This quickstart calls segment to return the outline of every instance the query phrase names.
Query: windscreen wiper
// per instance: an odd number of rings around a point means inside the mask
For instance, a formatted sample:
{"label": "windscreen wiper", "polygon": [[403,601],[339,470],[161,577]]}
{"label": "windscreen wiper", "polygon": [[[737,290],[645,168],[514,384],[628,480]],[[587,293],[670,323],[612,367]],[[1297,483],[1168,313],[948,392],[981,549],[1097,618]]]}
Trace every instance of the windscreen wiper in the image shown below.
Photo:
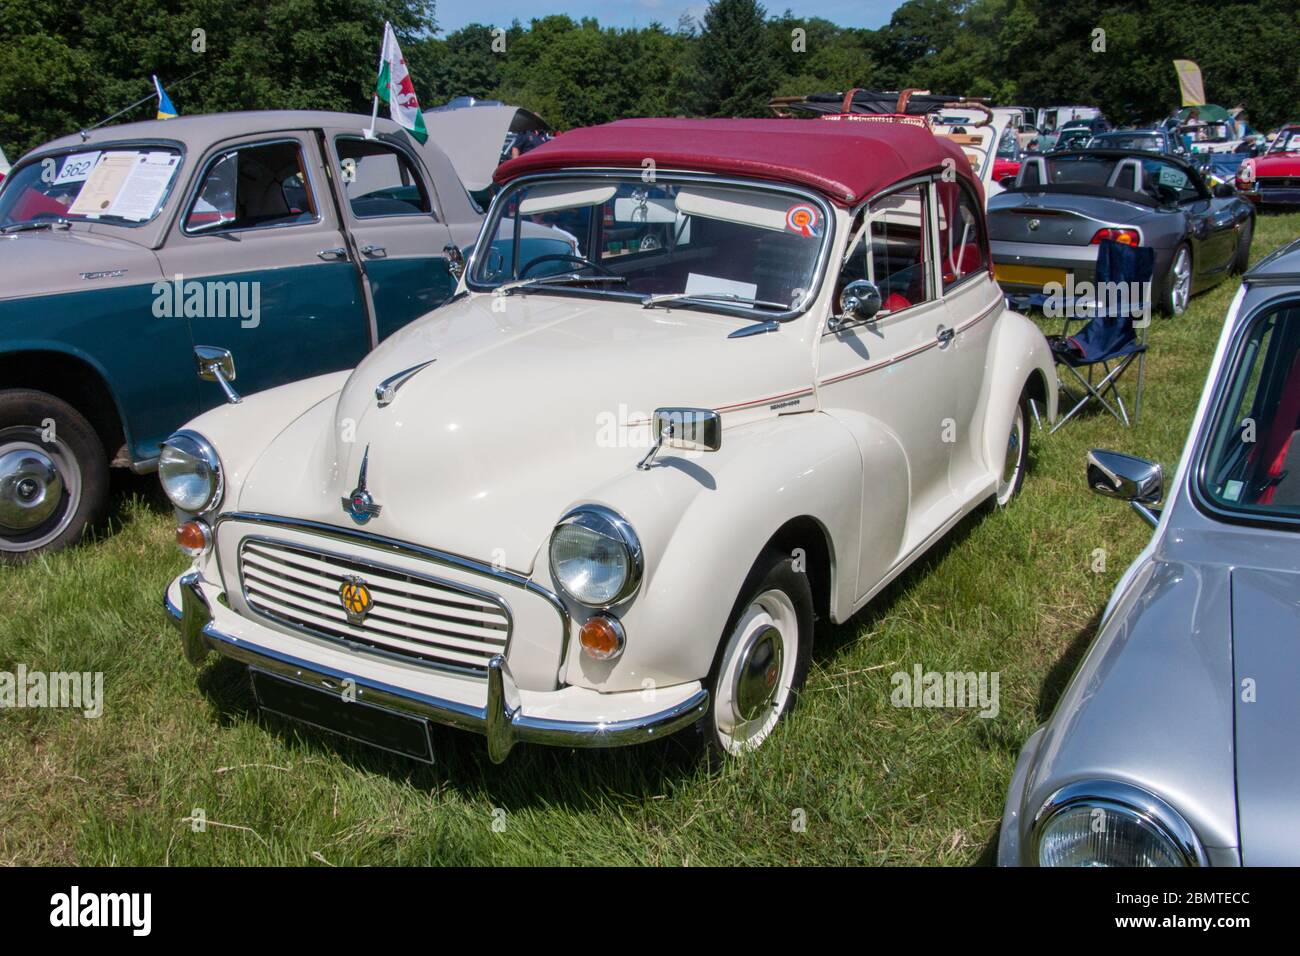
{"label": "windscreen wiper", "polygon": [[778,311],[789,311],[793,308],[792,304],[761,300],[730,293],[666,293],[651,295],[642,300],[642,307],[648,309],[666,303],[695,301],[729,303],[749,306],[755,308]]}
{"label": "windscreen wiper", "polygon": [[0,227],[0,234],[7,234],[44,229],[52,229],[56,227],[69,228],[71,223],[66,218],[58,217],[53,219],[33,220],[13,223]]}
{"label": "windscreen wiper", "polygon": [[516,280],[497,287],[492,293],[502,295],[509,295],[516,291],[539,286],[576,286],[590,284],[626,284],[626,277],[597,275],[585,276],[574,273],[534,277]]}

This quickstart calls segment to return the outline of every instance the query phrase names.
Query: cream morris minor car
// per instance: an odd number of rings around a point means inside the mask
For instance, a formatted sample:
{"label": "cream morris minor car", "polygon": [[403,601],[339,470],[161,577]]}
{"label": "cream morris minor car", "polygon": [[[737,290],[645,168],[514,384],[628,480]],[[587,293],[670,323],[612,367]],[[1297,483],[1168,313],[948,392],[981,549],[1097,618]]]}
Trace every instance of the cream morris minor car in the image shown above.
{"label": "cream morris minor car", "polygon": [[[194,561],[165,594],[187,657],[197,666],[211,650],[248,665],[260,707],[412,757],[432,760],[430,721],[485,733],[490,758],[500,762],[516,742],[595,748],[648,741],[689,726],[714,754],[755,749],[793,703],[807,671],[816,618],[846,621],[966,514],[986,502],[1008,503],[1024,481],[1031,400],[1055,417],[1056,381],[1046,340],[1026,318],[1007,310],[990,270],[981,191],[959,149],[921,128],[889,123],[822,123],[782,120],[632,120],[570,132],[498,169],[499,191],[450,303],[389,337],[355,369],[283,386],[206,413],[164,442],[159,475],[181,518],[177,541]],[[549,252],[520,242],[528,223],[572,237],[571,252]]]}

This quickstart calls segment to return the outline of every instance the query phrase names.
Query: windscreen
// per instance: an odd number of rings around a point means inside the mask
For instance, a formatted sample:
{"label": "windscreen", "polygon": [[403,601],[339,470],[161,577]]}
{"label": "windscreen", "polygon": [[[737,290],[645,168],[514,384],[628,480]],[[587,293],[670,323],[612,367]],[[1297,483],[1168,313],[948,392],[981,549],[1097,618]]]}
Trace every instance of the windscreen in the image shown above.
{"label": "windscreen", "polygon": [[75,221],[82,220],[137,224],[149,221],[156,216],[175,180],[181,161],[179,151],[152,147],[69,152],[29,162],[11,175],[0,195],[0,228],[26,223],[63,220]]}

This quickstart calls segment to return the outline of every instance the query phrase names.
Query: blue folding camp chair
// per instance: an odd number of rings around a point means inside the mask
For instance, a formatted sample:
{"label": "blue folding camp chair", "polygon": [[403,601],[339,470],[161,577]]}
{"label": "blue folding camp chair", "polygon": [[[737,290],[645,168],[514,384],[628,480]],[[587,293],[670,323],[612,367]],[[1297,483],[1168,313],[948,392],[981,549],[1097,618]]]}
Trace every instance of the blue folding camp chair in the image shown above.
{"label": "blue folding camp chair", "polygon": [[[1151,279],[1154,271],[1154,250],[1103,240],[1099,245],[1096,274],[1097,306],[1093,315],[1075,335],[1069,335],[1069,323],[1081,319],[1067,315],[1062,335],[1049,338],[1057,364],[1069,372],[1084,391],[1073,406],[1052,428],[1053,433],[1092,402],[1098,402],[1127,427],[1140,417],[1145,362],[1148,321],[1137,321],[1142,315],[1149,315]],[[1120,379],[1136,360],[1138,366],[1134,413],[1131,421],[1118,386]],[[1062,389],[1070,399],[1074,397],[1063,383]],[[1127,290],[1140,290],[1139,294],[1130,295]],[[1099,368],[1101,377],[1094,381]]]}

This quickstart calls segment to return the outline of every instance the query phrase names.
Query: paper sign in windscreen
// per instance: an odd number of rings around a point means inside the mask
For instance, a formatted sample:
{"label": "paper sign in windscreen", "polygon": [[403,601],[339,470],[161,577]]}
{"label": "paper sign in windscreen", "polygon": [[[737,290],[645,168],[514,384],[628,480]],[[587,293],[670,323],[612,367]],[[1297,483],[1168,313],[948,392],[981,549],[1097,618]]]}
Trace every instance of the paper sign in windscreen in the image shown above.
{"label": "paper sign in windscreen", "polygon": [[134,154],[135,161],[130,172],[109,209],[109,214],[126,219],[140,221],[151,218],[159,205],[179,162],[179,156],[166,152],[152,152],[145,154]]}
{"label": "paper sign in windscreen", "polygon": [[717,295],[734,295],[741,298],[755,298],[758,285],[724,278],[689,272],[685,290],[686,295],[710,294]]}
{"label": "paper sign in windscreen", "polygon": [[103,153],[87,178],[76,199],[67,211],[69,215],[96,217],[107,214],[120,192],[123,184],[130,174],[139,154],[124,152]]}

